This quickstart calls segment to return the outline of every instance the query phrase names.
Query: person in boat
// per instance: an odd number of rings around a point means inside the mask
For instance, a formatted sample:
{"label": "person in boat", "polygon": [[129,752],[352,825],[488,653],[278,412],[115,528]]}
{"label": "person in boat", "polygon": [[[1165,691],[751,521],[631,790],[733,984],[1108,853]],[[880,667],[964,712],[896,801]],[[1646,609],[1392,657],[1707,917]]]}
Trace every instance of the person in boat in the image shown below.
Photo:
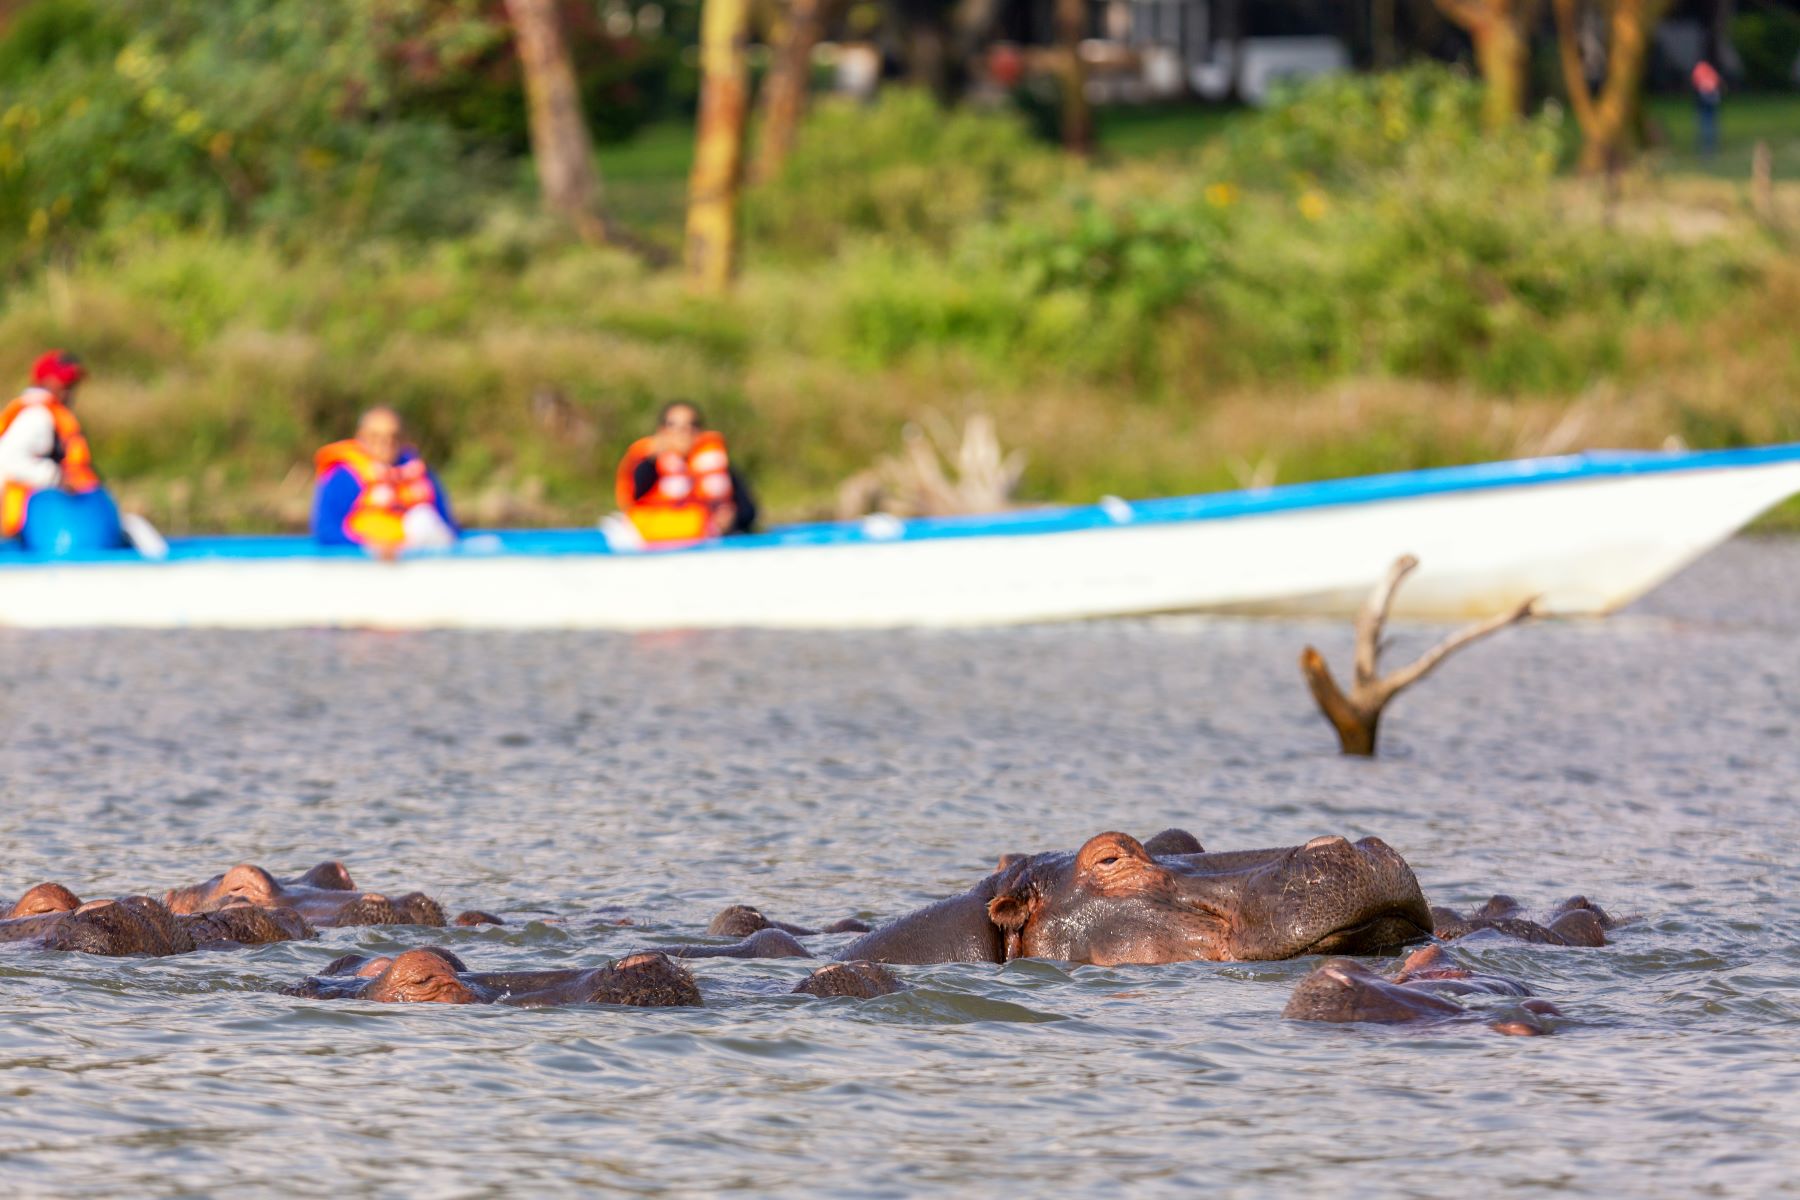
{"label": "person in boat", "polygon": [[757,509],[749,487],[732,464],[722,435],[706,428],[698,406],[686,401],[673,401],[660,410],[657,432],[633,443],[618,466],[615,496],[620,507],[646,542],[679,542],[746,533],[753,530]]}
{"label": "person in boat", "polygon": [[393,558],[404,550],[445,548],[455,543],[457,530],[444,488],[414,448],[405,443],[402,419],[394,409],[378,405],[361,415],[354,438],[330,444],[317,451],[312,530],[315,540],[324,545],[359,545],[384,558]]}
{"label": "person in boat", "polygon": [[85,376],[85,368],[75,354],[53,349],[40,356],[33,365],[30,387],[0,411],[0,538],[16,537],[24,529],[28,507],[33,495],[53,488],[80,495],[96,491],[101,484],[92,464],[90,448],[73,411],[76,389]]}

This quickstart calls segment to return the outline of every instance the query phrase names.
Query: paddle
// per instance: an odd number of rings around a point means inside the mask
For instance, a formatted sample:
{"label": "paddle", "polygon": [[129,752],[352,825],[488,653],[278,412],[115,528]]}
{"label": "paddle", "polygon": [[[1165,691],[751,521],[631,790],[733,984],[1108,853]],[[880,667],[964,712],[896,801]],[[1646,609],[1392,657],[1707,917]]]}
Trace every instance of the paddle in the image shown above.
{"label": "paddle", "polygon": [[128,543],[145,559],[156,561],[166,560],[169,550],[167,541],[153,525],[144,516],[134,513],[124,513],[120,515],[120,526]]}

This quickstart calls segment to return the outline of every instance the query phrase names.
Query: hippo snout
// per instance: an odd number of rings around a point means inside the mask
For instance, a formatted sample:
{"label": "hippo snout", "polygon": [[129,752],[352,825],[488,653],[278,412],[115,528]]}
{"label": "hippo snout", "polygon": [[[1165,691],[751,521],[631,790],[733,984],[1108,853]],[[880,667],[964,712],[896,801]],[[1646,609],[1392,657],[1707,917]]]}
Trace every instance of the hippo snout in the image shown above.
{"label": "hippo snout", "polygon": [[1431,932],[1432,916],[1410,868],[1396,851],[1378,838],[1368,837],[1353,843],[1340,835],[1319,836],[1294,849],[1285,861],[1271,863],[1243,882],[1241,909],[1233,923],[1232,956],[1239,959],[1276,959],[1308,954],[1370,954],[1420,940]]}

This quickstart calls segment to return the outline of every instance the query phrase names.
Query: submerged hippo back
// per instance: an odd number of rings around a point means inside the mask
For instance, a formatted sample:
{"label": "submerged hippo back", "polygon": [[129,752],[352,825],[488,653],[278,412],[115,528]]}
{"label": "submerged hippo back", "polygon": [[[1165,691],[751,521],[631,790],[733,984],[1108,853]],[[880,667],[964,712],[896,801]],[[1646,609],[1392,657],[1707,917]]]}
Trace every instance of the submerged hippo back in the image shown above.
{"label": "submerged hippo back", "polygon": [[189,933],[178,924],[174,915],[159,901],[143,896],[128,896],[115,901],[96,901],[66,915],[47,930],[43,944],[49,949],[113,956],[141,954],[159,956],[191,952],[196,947]]}

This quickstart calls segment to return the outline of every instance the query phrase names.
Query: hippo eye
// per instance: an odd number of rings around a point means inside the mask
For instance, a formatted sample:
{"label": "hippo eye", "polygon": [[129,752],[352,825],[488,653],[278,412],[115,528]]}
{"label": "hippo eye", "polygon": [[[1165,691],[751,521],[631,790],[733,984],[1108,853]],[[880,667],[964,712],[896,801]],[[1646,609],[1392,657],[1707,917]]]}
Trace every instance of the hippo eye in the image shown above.
{"label": "hippo eye", "polygon": [[1113,855],[1100,860],[1097,865],[1104,866],[1109,866],[1119,861],[1119,856]]}

